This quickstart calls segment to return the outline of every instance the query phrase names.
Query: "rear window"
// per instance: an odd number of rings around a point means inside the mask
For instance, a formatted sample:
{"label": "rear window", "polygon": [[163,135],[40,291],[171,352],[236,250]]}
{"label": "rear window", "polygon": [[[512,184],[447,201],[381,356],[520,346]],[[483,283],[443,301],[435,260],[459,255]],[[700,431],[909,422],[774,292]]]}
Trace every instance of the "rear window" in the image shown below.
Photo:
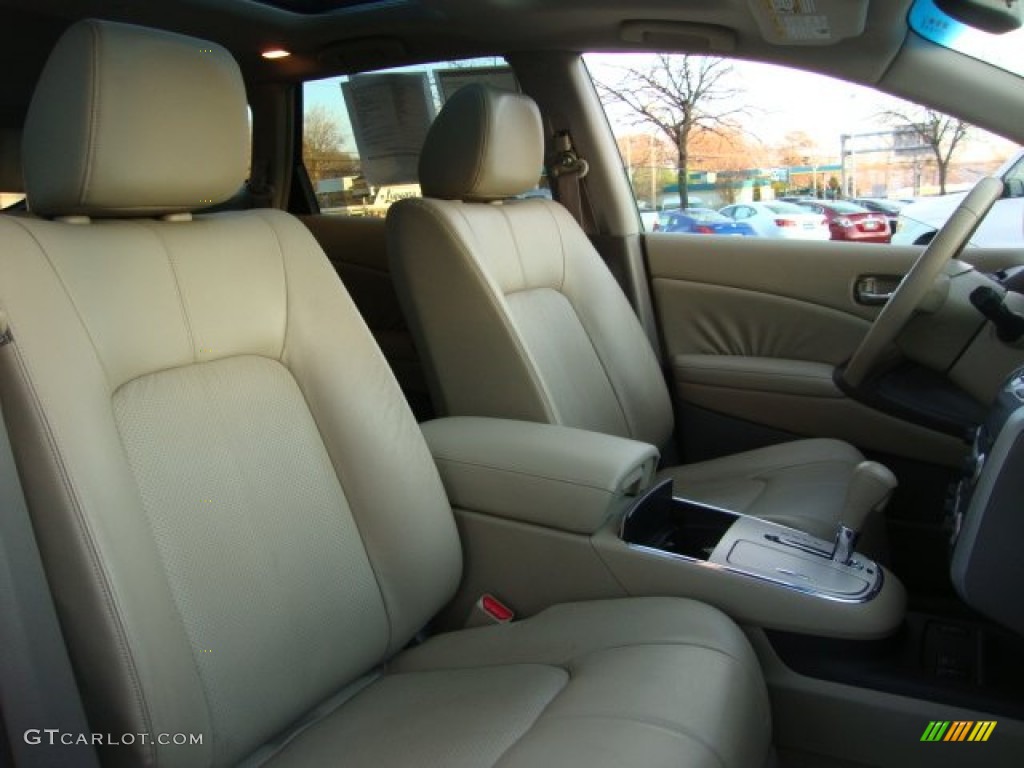
{"label": "rear window", "polygon": [[[475,81],[514,91],[520,90],[513,72],[501,58],[492,58],[426,64],[305,82],[303,89],[304,119],[302,157],[321,212],[341,215],[383,217],[394,201],[421,195],[417,175],[418,158],[428,127],[446,100],[459,88]],[[541,184],[527,196],[547,195]]]}
{"label": "rear window", "polygon": [[808,213],[807,209],[795,204],[783,202],[774,202],[770,203],[766,203],[765,206],[775,213],[782,214],[799,214]]}

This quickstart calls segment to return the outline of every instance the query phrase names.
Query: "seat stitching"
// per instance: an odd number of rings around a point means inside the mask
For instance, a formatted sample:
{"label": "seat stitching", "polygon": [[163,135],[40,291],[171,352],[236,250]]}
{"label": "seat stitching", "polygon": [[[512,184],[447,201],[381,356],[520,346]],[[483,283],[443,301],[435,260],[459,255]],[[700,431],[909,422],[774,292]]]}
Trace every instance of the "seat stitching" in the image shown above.
{"label": "seat stitching", "polygon": [[284,291],[285,307],[285,321],[278,360],[283,363],[290,324],[290,298],[288,275],[285,253],[278,231],[268,219],[268,215],[261,210],[253,219],[261,222],[272,234],[278,247]]}
{"label": "seat stitching", "polygon": [[[833,464],[848,466],[856,466],[857,462],[843,459],[822,459],[803,462],[792,461],[783,463],[775,463],[770,466],[752,470],[742,475],[743,478],[749,479],[764,480],[772,473],[784,470],[807,467],[823,466]],[[737,479],[735,475],[703,479],[695,482],[732,482]],[[696,465],[682,465],[679,469],[684,470]],[[713,458],[709,463],[717,462]],[[734,454],[734,456],[742,454]]]}
{"label": "seat stitching", "polygon": [[[519,269],[521,283],[523,287],[521,291],[527,290],[531,287],[528,281],[525,263],[522,249],[506,205],[502,204],[495,206],[504,222],[510,238],[515,250],[516,262]],[[509,294],[504,289],[502,293]]]}
{"label": "seat stitching", "polygon": [[553,221],[559,233],[562,246],[563,276],[563,289],[559,291],[565,298],[572,308],[580,327],[586,336],[596,359],[601,367],[619,410],[629,437],[635,437],[634,425],[629,417],[621,396],[609,372],[609,368],[591,334],[576,308],[575,303],[564,288],[565,281],[567,257],[564,240],[561,239],[561,229],[556,216],[554,212],[558,203],[543,206]]}
{"label": "seat stitching", "polygon": [[635,723],[688,738],[703,746],[716,760],[724,768],[727,764],[723,756],[710,744],[693,732],[681,725],[658,719],[652,719],[637,717],[594,714],[564,714],[548,715],[544,714],[546,718],[552,721],[563,720],[587,720]]}
{"label": "seat stitching", "polygon": [[98,552],[98,548],[62,454],[57,437],[41,405],[39,396],[29,372],[29,365],[19,345],[15,344],[13,348],[16,360],[23,374],[31,396],[31,406],[45,431],[47,447],[58,471],[66,494],[71,502],[81,541],[86,545],[93,574],[102,592],[120,643],[119,652],[126,664],[137,704],[148,730],[152,730],[152,721],[142,689],[140,679],[130,647],[127,631],[121,619],[121,613],[117,607],[117,599]]}
{"label": "seat stitching", "polygon": [[192,362],[198,362],[197,346],[186,302],[181,288],[180,279],[173,253],[157,229],[149,221],[134,221],[133,224],[148,232],[159,245],[163,251],[171,272],[182,318],[192,351]]}
{"label": "seat stitching", "polygon": [[[522,339],[511,321],[509,313],[504,309],[507,305],[507,294],[497,279],[493,279],[498,289],[497,293],[491,290],[487,272],[469,250],[464,247],[456,232],[450,228],[445,220],[430,209],[429,211],[455,242],[471,271],[483,288],[488,301],[497,312],[498,318],[518,352],[521,359],[527,362],[527,373],[544,400],[544,407],[553,423],[560,423],[559,416],[555,408],[553,399],[546,384],[537,372],[537,367],[528,348],[523,344]],[[462,204],[453,208],[476,239],[477,234]],[[520,271],[525,286],[525,273],[520,261]]]}
{"label": "seat stitching", "polygon": [[100,99],[98,69],[99,51],[101,44],[101,34],[98,25],[92,24],[88,26],[89,35],[94,39],[88,64],[90,89],[88,129],[88,134],[85,138],[86,148],[86,154],[83,166],[79,172],[78,205],[84,205],[92,177],[98,130],[97,126],[99,109],[98,104]]}
{"label": "seat stitching", "polygon": [[301,394],[305,405],[312,419],[322,446],[328,458],[350,519],[362,544],[367,563],[372,573],[380,598],[380,604],[385,615],[386,633],[381,653],[386,655],[393,639],[393,628],[395,620],[384,589],[382,576],[371,549],[367,544],[367,537],[360,525],[359,519],[345,490],[340,462],[334,455],[311,406],[302,382],[296,378],[293,371],[284,361],[286,350],[290,306],[288,288],[288,267],[283,248],[275,228],[267,219],[267,213],[261,211],[255,218],[263,222],[272,232],[278,244],[285,287],[285,328],[278,362],[285,367]]}
{"label": "seat stitching", "polygon": [[[152,732],[152,718],[142,688],[140,677],[130,647],[127,630],[121,618],[116,595],[104,569],[96,543],[59,444],[58,438],[46,416],[24,351],[18,343],[12,346],[14,356],[28,389],[31,406],[45,433],[45,443],[59,475],[61,484],[69,500],[80,539],[86,547],[88,560],[97,584],[100,589],[119,643],[118,651],[126,666],[135,702],[147,731]],[[63,289],[83,328],[101,368],[106,373],[91,336],[62,277],[33,231],[24,222],[12,217],[13,221],[33,240]],[[155,756],[155,746],[149,744],[145,751],[151,757]]]}
{"label": "seat stitching", "polygon": [[489,150],[488,143],[490,136],[490,130],[491,116],[490,111],[487,107],[487,96],[485,92],[480,92],[479,99],[482,109],[483,128],[482,135],[482,140],[479,145],[477,151],[477,157],[473,169],[473,174],[467,191],[470,195],[474,195],[481,180],[484,175],[484,164],[483,160]]}
{"label": "seat stitching", "polygon": [[[653,647],[684,648],[694,648],[714,652],[744,666],[747,659],[734,655],[719,647],[696,641],[663,639],[646,642],[629,642],[607,645],[586,652],[577,656],[570,656],[563,661],[543,662],[524,660],[503,663],[492,660],[486,660],[476,664],[461,664],[430,667],[430,670],[480,669],[492,667],[501,667],[516,664],[532,664],[562,668],[569,672],[583,661],[595,655],[612,650]],[[427,670],[414,668],[388,674],[416,674]]]}
{"label": "seat stitching", "polygon": [[789,462],[776,464],[770,467],[759,470],[750,476],[752,478],[766,480],[770,477],[770,473],[774,473],[791,469],[811,467],[817,467],[834,464],[852,467],[856,466],[856,462],[833,459],[823,459],[805,462]]}
{"label": "seat stitching", "polygon": [[533,720],[524,730],[519,737],[507,746],[495,759],[492,768],[496,768],[501,763],[511,750],[523,740],[546,714],[548,710],[555,701],[559,699],[570,686],[574,677],[573,670],[559,665],[541,664],[540,666],[557,669],[560,669],[566,673],[567,678],[561,688],[548,701],[541,709]]}
{"label": "seat stitching", "polygon": [[619,650],[631,648],[654,647],[681,648],[694,648],[718,653],[726,658],[743,664],[745,660],[726,651],[719,647],[708,645],[700,642],[663,640],[662,641],[634,642],[604,646],[598,649],[594,649],[569,660],[567,664],[578,664],[584,660],[609,650]]}
{"label": "seat stitching", "polygon": [[552,474],[545,474],[542,470],[536,472],[532,470],[519,470],[505,466],[498,462],[490,462],[453,458],[437,453],[433,453],[435,461],[442,461],[463,466],[481,468],[512,475],[548,480],[559,484],[595,490],[610,494],[613,492],[599,484],[570,480],[560,475]]}
{"label": "seat stitching", "polygon": [[93,349],[94,354],[103,372],[109,386],[113,387],[113,380],[100,354],[90,329],[83,316],[62,274],[53,262],[46,248],[40,241],[33,230],[22,220],[12,216],[9,220],[16,224],[34,241],[43,257],[46,261],[61,287]]}
{"label": "seat stitching", "polygon": [[[552,399],[543,381],[539,379],[532,359],[509,320],[507,313],[502,310],[499,298],[504,301],[504,295],[497,296],[491,289],[485,274],[475,259],[465,246],[458,234],[433,206],[425,203],[442,201],[413,200],[407,205],[414,205],[425,213],[448,237],[455,245],[462,259],[468,266],[471,273],[482,287],[487,300],[496,313],[498,321],[502,324],[517,350],[521,359],[530,362],[525,366],[527,375],[533,383],[542,400],[542,405],[551,423],[560,423],[552,405]],[[462,218],[468,228],[473,231],[472,225],[461,207],[452,206],[453,210]],[[429,350],[426,358],[430,359]]]}

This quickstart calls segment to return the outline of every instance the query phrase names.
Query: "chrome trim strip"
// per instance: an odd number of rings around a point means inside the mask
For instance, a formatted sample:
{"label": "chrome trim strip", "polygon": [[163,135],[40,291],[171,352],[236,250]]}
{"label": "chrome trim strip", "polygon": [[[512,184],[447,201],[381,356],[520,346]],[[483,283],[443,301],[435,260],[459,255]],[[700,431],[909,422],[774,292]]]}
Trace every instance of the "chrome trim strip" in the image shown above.
{"label": "chrome trim strip", "polygon": [[769,583],[816,598],[847,604],[860,604],[868,602],[880,593],[884,584],[884,570],[876,564],[874,574],[874,581],[865,592],[857,595],[847,596],[832,594],[779,579],[763,574],[742,570],[729,565],[699,559],[629,542],[623,542],[629,549],[676,561],[688,562],[715,570],[723,571]]}

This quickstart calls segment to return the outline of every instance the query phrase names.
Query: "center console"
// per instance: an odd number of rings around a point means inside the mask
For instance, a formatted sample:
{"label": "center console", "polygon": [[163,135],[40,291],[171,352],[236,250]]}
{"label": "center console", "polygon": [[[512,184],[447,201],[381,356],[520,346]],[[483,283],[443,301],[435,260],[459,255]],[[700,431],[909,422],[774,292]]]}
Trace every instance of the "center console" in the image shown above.
{"label": "center console", "polygon": [[[689,597],[717,606],[741,624],[824,637],[859,639],[883,637],[898,628],[904,616],[905,591],[897,578],[869,558],[854,551],[855,531],[840,525],[835,541],[826,541],[791,528],[683,498],[686,490],[654,479],[658,452],[649,445],[617,437],[551,425],[458,416],[421,425],[455,512],[466,555],[463,583],[444,620],[454,626],[462,624],[481,594],[490,593],[526,616],[555,603],[636,595]],[[868,461],[858,469],[847,500],[848,507],[869,509],[890,490],[888,471]]]}
{"label": "center console", "polygon": [[882,568],[861,554],[843,553],[839,542],[830,543],[784,526],[673,496],[671,481],[665,480],[653,488],[626,513],[621,526],[621,540],[638,551],[672,558],[725,571],[821,599],[852,603],[871,601],[883,589],[884,573]]}

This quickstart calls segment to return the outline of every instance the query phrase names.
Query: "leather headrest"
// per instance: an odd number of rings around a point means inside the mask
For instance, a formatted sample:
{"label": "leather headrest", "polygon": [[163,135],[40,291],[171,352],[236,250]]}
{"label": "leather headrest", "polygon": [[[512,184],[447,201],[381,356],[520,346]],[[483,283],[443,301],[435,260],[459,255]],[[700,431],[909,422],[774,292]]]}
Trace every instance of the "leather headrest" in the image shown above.
{"label": "leather headrest", "polygon": [[23,192],[23,184],[21,160],[20,133],[16,131],[7,129],[0,129],[0,192],[13,193]]}
{"label": "leather headrest", "polygon": [[152,216],[203,208],[230,198],[245,180],[249,142],[245,90],[236,62],[222,46],[190,37],[119,23],[89,20],[73,24],[59,40],[43,70],[27,115],[23,140],[24,181],[30,208],[39,215]]}
{"label": "leather headrest", "polygon": [[449,199],[490,200],[515,196],[536,187],[542,171],[544,144],[540,113],[534,101],[526,96],[478,84],[464,86],[451,96],[431,126],[423,146],[419,166],[420,187],[424,196]]}

